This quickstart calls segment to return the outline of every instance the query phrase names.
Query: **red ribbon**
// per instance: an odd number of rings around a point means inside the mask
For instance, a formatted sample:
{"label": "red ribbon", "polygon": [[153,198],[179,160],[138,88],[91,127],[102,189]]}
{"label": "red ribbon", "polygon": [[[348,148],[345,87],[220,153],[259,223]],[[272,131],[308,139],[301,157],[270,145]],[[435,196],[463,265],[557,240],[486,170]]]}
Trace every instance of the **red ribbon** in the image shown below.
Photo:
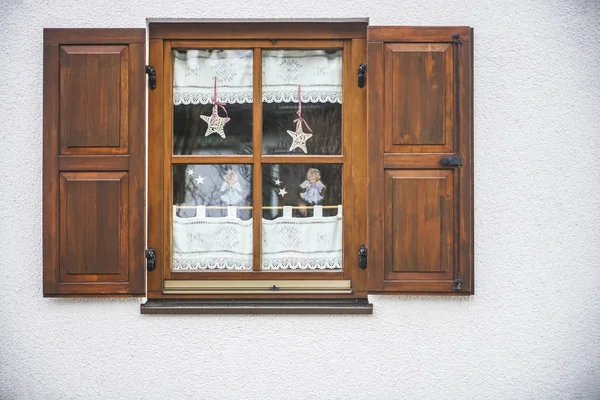
{"label": "red ribbon", "polygon": [[[217,99],[217,95],[216,76],[214,79],[214,85],[213,102],[214,108],[219,107],[221,107],[225,113],[228,118],[228,114],[226,109],[224,106],[228,103],[224,102],[219,102]],[[218,112],[218,110],[216,114],[216,112],[211,113],[211,122],[214,123],[215,117]]]}
{"label": "red ribbon", "polygon": [[309,132],[313,132],[311,128],[309,126],[305,119],[302,118],[302,114],[301,105],[302,102],[301,97],[301,85],[298,85],[298,104],[299,102],[298,110],[296,113],[299,117],[293,120],[297,125],[301,125],[303,122]]}

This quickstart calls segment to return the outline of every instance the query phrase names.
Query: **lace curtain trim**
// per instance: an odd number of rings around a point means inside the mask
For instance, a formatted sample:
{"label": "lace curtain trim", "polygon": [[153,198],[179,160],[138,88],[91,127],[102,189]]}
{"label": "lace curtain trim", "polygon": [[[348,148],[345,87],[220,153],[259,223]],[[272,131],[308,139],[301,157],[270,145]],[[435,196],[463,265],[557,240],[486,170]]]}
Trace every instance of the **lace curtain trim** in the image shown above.
{"label": "lace curtain trim", "polygon": [[[331,270],[342,269],[342,215],[331,217],[293,218],[284,217],[273,220],[263,220],[263,245],[262,270]],[[252,220],[243,221],[237,218],[222,217],[218,218],[195,217],[185,218],[174,216],[173,237],[174,248],[173,255],[173,270],[252,270]]]}
{"label": "lace curtain trim", "polygon": [[174,215],[173,236],[173,270],[252,270],[252,220],[246,221],[235,218],[222,217],[218,218],[181,218]]}
{"label": "lace curtain trim", "polygon": [[[212,103],[214,88],[213,78],[217,77],[217,99],[230,104],[253,103],[253,50],[186,50],[188,51],[173,51],[173,101],[175,105],[186,104],[207,104]],[[264,50],[263,57],[262,101],[267,103],[298,102],[298,84],[302,87],[301,94],[302,102],[321,103],[342,103],[342,50],[329,52],[322,50]]]}

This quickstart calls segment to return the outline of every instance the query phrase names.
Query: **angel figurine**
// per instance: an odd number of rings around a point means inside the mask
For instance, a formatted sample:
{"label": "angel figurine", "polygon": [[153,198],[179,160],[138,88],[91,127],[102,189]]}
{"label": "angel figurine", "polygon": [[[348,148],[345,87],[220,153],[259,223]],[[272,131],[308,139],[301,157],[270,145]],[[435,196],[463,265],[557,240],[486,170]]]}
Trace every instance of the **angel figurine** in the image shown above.
{"label": "angel figurine", "polygon": [[306,191],[300,194],[301,198],[310,204],[316,204],[322,200],[323,196],[320,195],[325,186],[321,181],[321,175],[319,169],[311,168],[307,170],[306,179],[300,186],[302,189],[306,189]]}
{"label": "angel figurine", "polygon": [[221,196],[222,201],[230,205],[234,205],[240,203],[242,197],[240,194],[242,191],[241,185],[239,184],[237,174],[232,170],[228,170],[224,177],[224,181],[221,187],[221,192],[225,192]]}

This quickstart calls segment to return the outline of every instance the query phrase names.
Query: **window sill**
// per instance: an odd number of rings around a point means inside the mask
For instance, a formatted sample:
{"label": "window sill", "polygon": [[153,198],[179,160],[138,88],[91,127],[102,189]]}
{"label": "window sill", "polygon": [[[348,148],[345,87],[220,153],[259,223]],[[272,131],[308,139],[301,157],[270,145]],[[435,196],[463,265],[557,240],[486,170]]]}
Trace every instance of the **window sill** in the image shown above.
{"label": "window sill", "polygon": [[290,299],[288,300],[149,300],[140,306],[141,314],[372,314],[374,306],[365,299],[320,299],[300,300]]}

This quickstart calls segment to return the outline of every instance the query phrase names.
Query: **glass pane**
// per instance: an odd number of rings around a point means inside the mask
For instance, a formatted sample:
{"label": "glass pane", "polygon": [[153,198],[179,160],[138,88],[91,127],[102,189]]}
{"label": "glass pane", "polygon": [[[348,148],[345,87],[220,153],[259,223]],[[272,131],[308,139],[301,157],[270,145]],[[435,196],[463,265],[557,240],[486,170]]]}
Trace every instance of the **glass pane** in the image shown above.
{"label": "glass pane", "polygon": [[173,166],[173,271],[232,270],[252,270],[252,165],[228,165],[224,164],[206,165],[192,165],[178,164]]}
{"label": "glass pane", "polygon": [[253,50],[173,50],[173,155],[217,155],[252,154],[252,110],[253,80],[252,76]]}
{"label": "glass pane", "polygon": [[270,164],[263,166],[262,270],[342,270],[342,164]]}
{"label": "glass pane", "polygon": [[[263,71],[262,89],[263,93],[263,154],[292,154],[341,155],[342,87],[342,50],[264,50],[262,63]],[[302,99],[299,107],[298,98]]]}

